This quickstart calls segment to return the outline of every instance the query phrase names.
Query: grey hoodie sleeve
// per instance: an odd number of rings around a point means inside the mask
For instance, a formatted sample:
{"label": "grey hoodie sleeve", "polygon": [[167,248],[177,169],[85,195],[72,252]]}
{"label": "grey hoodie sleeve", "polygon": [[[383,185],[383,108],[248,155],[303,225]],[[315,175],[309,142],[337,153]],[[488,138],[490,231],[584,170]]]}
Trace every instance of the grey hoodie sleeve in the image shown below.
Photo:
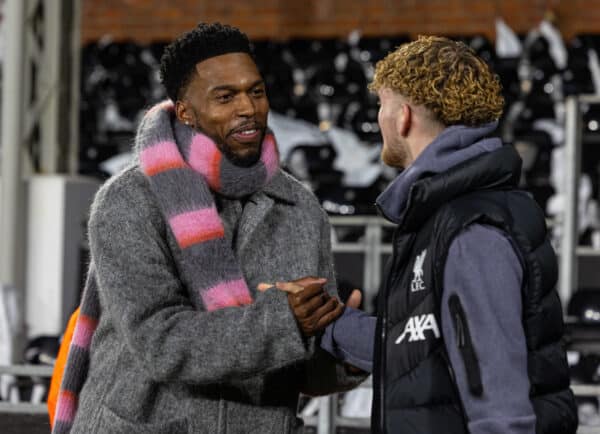
{"label": "grey hoodie sleeve", "polygon": [[[535,434],[536,419],[529,396],[529,380],[527,372],[527,350],[522,321],[521,287],[523,270],[517,254],[508,238],[495,228],[481,225],[471,225],[457,236],[450,247],[444,274],[444,288],[441,311],[442,329],[444,340],[456,378],[458,388],[468,419],[468,429],[471,434]],[[470,392],[463,358],[458,349],[455,316],[449,307],[449,299],[457,295],[463,310],[480,368],[483,392],[480,397]]]}
{"label": "grey hoodie sleeve", "polygon": [[333,323],[327,327],[321,341],[321,347],[339,360],[353,366],[361,369],[366,372],[371,373],[373,368],[373,358],[375,335],[376,317],[368,314],[362,311],[347,307],[342,316]]}
{"label": "grey hoodie sleeve", "polygon": [[[327,394],[337,391],[348,390],[355,387],[366,378],[367,374],[351,374],[345,367],[342,362],[353,364],[352,361],[337,357],[337,354],[333,353],[324,345],[324,341],[329,342],[328,332],[336,323],[335,321],[332,325],[328,326],[324,335],[320,338],[314,338],[315,350],[310,360],[306,362],[305,381],[301,388],[302,392],[308,395],[315,396]],[[319,252],[319,277],[327,277],[326,287],[330,294],[337,296],[336,283],[331,246],[330,226],[326,215],[323,211],[321,227],[321,240]],[[368,337],[372,348],[372,335]],[[349,309],[346,307],[346,312],[337,321],[344,317]]]}

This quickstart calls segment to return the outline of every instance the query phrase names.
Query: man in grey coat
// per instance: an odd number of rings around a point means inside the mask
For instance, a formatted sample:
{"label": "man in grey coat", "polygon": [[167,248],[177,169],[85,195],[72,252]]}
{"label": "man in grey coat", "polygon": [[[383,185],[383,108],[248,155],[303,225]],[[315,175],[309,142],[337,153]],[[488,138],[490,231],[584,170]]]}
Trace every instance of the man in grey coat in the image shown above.
{"label": "man in grey coat", "polygon": [[[320,395],[352,388],[365,377],[353,374],[318,346],[319,333],[342,313],[343,306],[337,298],[330,247],[328,220],[313,194],[279,169],[275,139],[266,126],[268,106],[264,83],[251,56],[248,38],[235,28],[218,24],[201,24],[168,46],[161,62],[162,79],[171,100],[152,108],[141,123],[136,139],[136,164],[109,180],[96,196],[88,225],[92,263],[60,395],[54,432],[91,433],[290,433],[299,431],[302,422],[296,417],[299,394]],[[309,280],[303,293],[289,295],[275,289],[256,291],[259,282],[291,281],[301,276],[323,276],[326,280]]]}

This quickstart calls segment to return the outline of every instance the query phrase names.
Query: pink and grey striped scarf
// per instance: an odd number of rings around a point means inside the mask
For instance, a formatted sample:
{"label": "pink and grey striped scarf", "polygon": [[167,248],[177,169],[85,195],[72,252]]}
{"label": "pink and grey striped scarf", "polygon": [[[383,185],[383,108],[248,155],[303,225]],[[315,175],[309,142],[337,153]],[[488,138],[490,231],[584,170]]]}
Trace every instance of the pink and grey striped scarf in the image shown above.
{"label": "pink and grey striped scarf", "polygon": [[[142,170],[147,177],[169,227],[176,239],[184,259],[179,265],[180,276],[191,296],[208,311],[252,303],[252,297],[230,245],[225,238],[224,226],[217,211],[212,191],[229,198],[241,198],[260,190],[278,170],[279,159],[274,135],[268,130],[263,141],[260,159],[251,167],[239,167],[227,160],[210,138],[176,121],[172,102],[166,100],[149,110],[139,126],[136,138],[137,159]],[[69,433],[77,411],[78,397],[87,375],[91,341],[100,317],[100,310],[93,262],[88,273],[88,280],[80,307],[80,314],[76,325],[58,398],[53,434]],[[219,256],[219,261],[209,260]]]}

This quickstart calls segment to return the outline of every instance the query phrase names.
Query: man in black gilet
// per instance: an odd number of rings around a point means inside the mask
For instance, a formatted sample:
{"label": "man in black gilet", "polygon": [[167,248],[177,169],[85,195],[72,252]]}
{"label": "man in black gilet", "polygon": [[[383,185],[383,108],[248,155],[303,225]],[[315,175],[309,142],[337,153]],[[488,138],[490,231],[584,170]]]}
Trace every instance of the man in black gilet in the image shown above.
{"label": "man in black gilet", "polygon": [[[394,252],[380,290],[377,320],[351,308],[327,329],[320,345],[348,364],[373,372],[374,392],[372,427],[375,433],[428,434],[570,434],[576,431],[577,411],[569,383],[569,369],[561,342],[563,327],[561,304],[555,288],[558,262],[547,237],[544,214],[529,194],[518,189],[522,161],[514,148],[493,137],[504,106],[498,77],[465,44],[438,37],[423,37],[400,47],[378,63],[370,89],[380,97],[379,121],[384,141],[382,159],[388,165],[404,169],[376,201],[380,214],[397,225],[393,243]],[[298,290],[287,284],[278,286],[287,291]]]}

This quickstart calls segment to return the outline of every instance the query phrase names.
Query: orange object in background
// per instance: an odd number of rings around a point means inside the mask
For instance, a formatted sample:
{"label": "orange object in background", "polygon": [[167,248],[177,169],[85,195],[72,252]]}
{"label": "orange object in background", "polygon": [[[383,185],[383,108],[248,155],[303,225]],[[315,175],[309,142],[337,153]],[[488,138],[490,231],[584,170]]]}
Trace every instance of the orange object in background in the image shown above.
{"label": "orange object in background", "polygon": [[80,310],[78,306],[71,316],[69,320],[61,342],[52,375],[47,400],[47,404],[50,422],[50,426],[53,427],[55,413],[58,396],[63,377],[64,371],[68,356],[70,345],[79,314]]}

